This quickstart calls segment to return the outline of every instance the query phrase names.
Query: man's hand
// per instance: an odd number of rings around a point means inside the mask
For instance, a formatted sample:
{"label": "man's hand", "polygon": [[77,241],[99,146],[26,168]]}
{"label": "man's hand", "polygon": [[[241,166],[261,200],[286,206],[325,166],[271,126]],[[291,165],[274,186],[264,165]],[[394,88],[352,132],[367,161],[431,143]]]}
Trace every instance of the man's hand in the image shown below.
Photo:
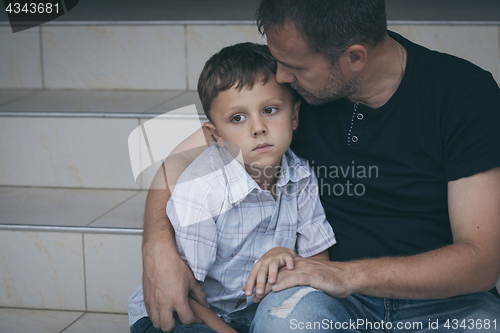
{"label": "man's hand", "polygon": [[254,302],[258,303],[266,295],[271,291],[271,286],[275,283],[279,269],[286,266],[286,269],[290,270],[294,270],[294,258],[298,256],[294,251],[284,247],[276,247],[267,252],[257,261],[249,274],[246,284],[244,285],[242,289],[245,293],[248,296],[252,295],[254,287],[256,285],[256,295],[254,298]]}
{"label": "man's hand", "polygon": [[295,269],[291,270],[281,269],[278,274],[277,282],[272,286],[272,290],[276,292],[296,286],[310,286],[323,291],[333,297],[338,298],[344,298],[349,296],[353,293],[352,288],[349,282],[351,274],[349,272],[348,268],[349,263],[330,262],[326,260],[320,260],[309,258],[295,257],[294,262]]}
{"label": "man's hand", "polygon": [[150,250],[149,255],[144,255],[144,265],[143,281],[144,299],[147,312],[155,328],[160,329],[165,332],[170,332],[181,322],[185,324],[202,323],[199,319],[194,316],[188,302],[188,294],[199,303],[208,307],[203,289],[195,279],[190,269],[178,255],[177,252],[173,253],[169,251],[167,246],[158,243],[151,249],[144,247],[143,252]]}

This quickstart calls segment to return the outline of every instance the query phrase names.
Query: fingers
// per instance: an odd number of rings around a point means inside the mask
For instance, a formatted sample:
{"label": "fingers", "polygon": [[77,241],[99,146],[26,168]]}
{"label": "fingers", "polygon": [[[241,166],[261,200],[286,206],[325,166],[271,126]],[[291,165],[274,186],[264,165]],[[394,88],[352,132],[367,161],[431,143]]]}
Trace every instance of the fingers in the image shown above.
{"label": "fingers", "polygon": [[254,266],[249,274],[247,281],[243,287],[243,291],[244,291],[246,296],[250,296],[252,295],[256,280],[257,275],[260,267],[260,262],[257,262]]}
{"label": "fingers", "polygon": [[288,255],[287,254],[284,258],[287,270],[293,270],[294,268],[294,258],[292,256]]}
{"label": "fingers", "polygon": [[[175,307],[177,311],[177,315],[181,323],[185,325],[198,324],[202,324],[202,321],[194,316],[193,312],[190,306],[189,307],[188,299],[186,298],[181,300],[181,302],[176,304]],[[163,330],[163,326],[162,324],[162,328]]]}
{"label": "fingers", "polygon": [[297,270],[281,270],[278,275],[277,283],[272,286],[272,291],[278,292],[282,290],[297,286],[304,285],[310,285],[307,280],[308,272],[305,272]]}
{"label": "fingers", "polygon": [[269,284],[266,284],[264,293],[263,293],[260,295],[256,295],[253,297],[253,301],[256,303],[258,303],[268,294],[272,291],[272,285],[268,283]]}
{"label": "fingers", "polygon": [[206,295],[203,289],[199,283],[193,283],[191,287],[190,296],[194,299],[200,304],[208,308],[210,308],[210,307],[206,299]]}

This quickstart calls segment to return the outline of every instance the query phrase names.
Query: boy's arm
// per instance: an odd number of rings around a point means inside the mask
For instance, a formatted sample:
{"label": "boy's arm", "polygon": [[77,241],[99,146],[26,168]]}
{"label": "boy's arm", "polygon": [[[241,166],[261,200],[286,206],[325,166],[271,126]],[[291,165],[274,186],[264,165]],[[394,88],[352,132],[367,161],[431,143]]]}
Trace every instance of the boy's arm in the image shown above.
{"label": "boy's arm", "polygon": [[199,303],[193,298],[189,297],[189,304],[196,318],[199,318],[202,322],[205,325],[220,333],[238,333],[234,330],[213,312],[209,309]]}
{"label": "boy's arm", "polygon": [[143,268],[143,279],[144,299],[147,312],[155,328],[168,332],[173,330],[178,323],[174,318],[174,311],[183,324],[198,323],[188,303],[188,294],[202,304],[207,305],[203,289],[195,279],[192,272],[178,254],[175,242],[175,236],[170,222],[166,214],[166,206],[177,179],[187,166],[206,148],[206,144],[211,138],[205,139],[207,132],[199,130],[178,146],[173,152],[171,157],[167,158],[158,171],[151,185],[146,201],[144,219],[144,226],[142,250]]}
{"label": "boy's arm", "polygon": [[309,257],[309,259],[322,260],[328,260],[329,262],[329,257],[328,250],[325,250],[313,256]]}

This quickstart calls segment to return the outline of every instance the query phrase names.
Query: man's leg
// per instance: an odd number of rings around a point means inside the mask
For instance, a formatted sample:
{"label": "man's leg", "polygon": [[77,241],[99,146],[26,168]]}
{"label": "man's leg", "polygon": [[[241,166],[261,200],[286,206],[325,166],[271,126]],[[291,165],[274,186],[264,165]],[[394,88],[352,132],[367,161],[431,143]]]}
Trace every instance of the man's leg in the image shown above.
{"label": "man's leg", "polygon": [[404,332],[500,332],[500,300],[495,296],[488,292],[480,293],[461,296],[440,300],[425,300],[421,301],[409,300],[387,300],[386,305],[386,319],[391,322],[392,326],[391,332],[399,333]]}
{"label": "man's leg", "polygon": [[[159,329],[154,328],[151,321],[149,317],[145,317],[134,323],[130,328],[130,333],[164,333]],[[217,332],[205,325],[196,324],[194,325],[178,325],[172,333],[217,333]]]}
{"label": "man's leg", "polygon": [[336,299],[318,290],[308,287],[295,287],[276,293],[272,292],[264,298],[258,308],[250,329],[251,333],[304,331],[311,332],[367,332],[385,332],[381,329],[367,329],[364,325],[367,321],[380,322],[384,319],[384,299],[355,295],[342,299]]}

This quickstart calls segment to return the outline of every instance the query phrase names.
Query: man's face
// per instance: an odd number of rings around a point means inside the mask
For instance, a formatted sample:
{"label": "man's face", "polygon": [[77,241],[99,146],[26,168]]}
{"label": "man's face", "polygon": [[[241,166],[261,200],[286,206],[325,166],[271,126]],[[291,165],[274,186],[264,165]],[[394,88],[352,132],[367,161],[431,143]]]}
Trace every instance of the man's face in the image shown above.
{"label": "man's face", "polygon": [[357,81],[352,78],[350,79],[344,76],[339,61],[334,65],[326,58],[324,54],[312,52],[309,47],[295,27],[286,25],[272,30],[266,31],[267,39],[267,43],[272,54],[278,61],[276,79],[279,83],[283,83],[287,82],[294,89],[309,103],[315,105],[320,105],[335,100],[353,95],[357,90]]}

